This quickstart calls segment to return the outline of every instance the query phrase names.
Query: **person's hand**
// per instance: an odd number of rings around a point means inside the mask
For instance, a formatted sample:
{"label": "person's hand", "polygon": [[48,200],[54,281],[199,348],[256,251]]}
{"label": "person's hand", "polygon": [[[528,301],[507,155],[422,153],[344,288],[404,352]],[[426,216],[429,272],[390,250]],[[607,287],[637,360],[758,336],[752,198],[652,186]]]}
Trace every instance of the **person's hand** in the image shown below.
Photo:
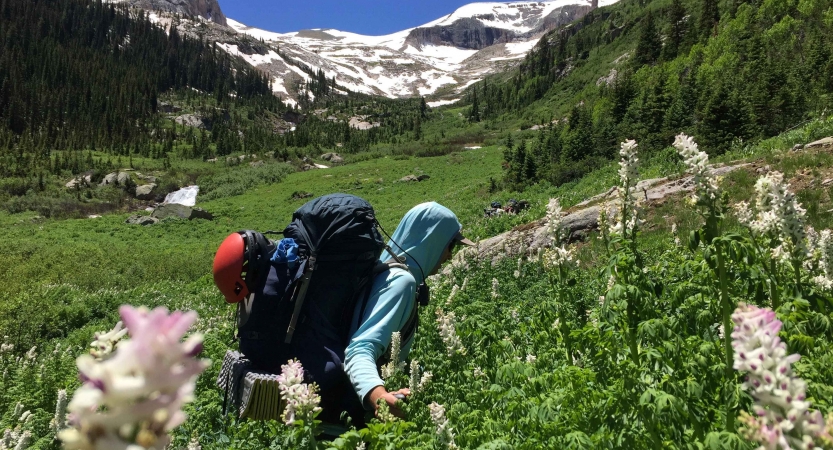
{"label": "person's hand", "polygon": [[411,393],[409,388],[404,388],[394,392],[389,392],[382,386],[376,386],[368,395],[368,399],[373,406],[378,412],[378,400],[383,399],[388,406],[391,413],[395,416],[401,419],[405,419],[405,414],[399,407],[397,403],[401,400],[395,396],[398,394],[408,397]]}

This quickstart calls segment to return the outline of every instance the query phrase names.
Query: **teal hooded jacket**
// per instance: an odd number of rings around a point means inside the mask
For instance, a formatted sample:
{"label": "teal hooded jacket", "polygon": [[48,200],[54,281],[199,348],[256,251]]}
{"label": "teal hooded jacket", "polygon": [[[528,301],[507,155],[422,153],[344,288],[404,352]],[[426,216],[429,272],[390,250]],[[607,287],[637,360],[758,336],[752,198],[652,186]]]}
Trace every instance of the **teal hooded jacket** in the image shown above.
{"label": "teal hooded jacket", "polygon": [[[361,305],[357,306],[353,316],[351,338],[345,351],[345,370],[355,391],[362,402],[373,388],[384,384],[380,376],[377,361],[388,350],[393,332],[401,331],[416,304],[416,289],[438,264],[445,249],[462,229],[455,214],[447,208],[435,202],[428,202],[415,206],[403,218],[387,244],[399,257],[404,257],[409,270],[395,268],[377,275],[371,287],[371,294],[365,307],[363,316],[359,317]],[[402,343],[400,360],[406,360],[414,338]],[[380,260],[387,261],[394,257],[385,250]]]}

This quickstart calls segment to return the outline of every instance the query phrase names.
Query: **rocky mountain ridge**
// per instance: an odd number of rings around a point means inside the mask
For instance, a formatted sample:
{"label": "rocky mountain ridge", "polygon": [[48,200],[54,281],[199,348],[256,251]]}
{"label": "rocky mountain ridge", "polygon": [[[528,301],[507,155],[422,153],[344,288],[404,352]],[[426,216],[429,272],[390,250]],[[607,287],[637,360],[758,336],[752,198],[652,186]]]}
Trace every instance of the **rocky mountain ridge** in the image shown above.
{"label": "rocky mountain ridge", "polygon": [[217,0],[106,0],[112,3],[125,3],[133,7],[153,11],[173,13],[187,17],[194,18],[198,17],[223,26],[227,25],[226,18]]}
{"label": "rocky mountain ridge", "polygon": [[[427,96],[431,107],[457,101],[463,89],[490,74],[507,70],[520,62],[546,32],[579,19],[597,7],[614,3],[619,0],[563,0],[505,3],[472,3],[459,8],[453,13],[418,27],[383,36],[367,36],[331,29],[316,29],[285,33],[276,33],[251,27],[224,16],[215,0],[120,0],[145,9],[170,11],[189,17],[201,17],[206,20],[179,20],[182,31],[216,42],[219,47],[269,74],[274,93],[290,104],[297,104],[301,98],[312,98],[305,85],[317,71],[322,70],[328,79],[334,79],[340,90],[397,98]],[[152,15],[154,21],[171,24],[164,16]]]}

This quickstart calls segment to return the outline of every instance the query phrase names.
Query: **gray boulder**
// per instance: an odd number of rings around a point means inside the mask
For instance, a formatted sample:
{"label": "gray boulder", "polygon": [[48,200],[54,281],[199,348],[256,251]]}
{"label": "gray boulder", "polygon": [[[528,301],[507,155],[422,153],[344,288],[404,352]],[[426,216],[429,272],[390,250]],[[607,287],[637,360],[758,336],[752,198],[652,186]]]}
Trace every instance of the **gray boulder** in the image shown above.
{"label": "gray boulder", "polygon": [[87,175],[85,176],[81,176],[74,178],[65,184],[65,187],[69,189],[74,189],[80,187],[85,187],[90,185],[91,181],[91,175]]}
{"label": "gray boulder", "polygon": [[204,121],[199,117],[195,115],[191,114],[186,114],[178,116],[174,119],[176,123],[181,125],[198,128],[206,128]]}
{"label": "gray boulder", "polygon": [[139,225],[146,226],[155,224],[159,222],[159,219],[151,216],[143,216],[133,215],[128,218],[125,222],[126,224]]}
{"label": "gray boulder", "polygon": [[132,180],[132,179],[129,173],[125,172],[119,172],[116,180],[119,186],[127,186],[131,184]]}
{"label": "gray boulder", "polygon": [[399,180],[399,182],[418,182],[419,180],[419,178],[417,176],[413,175],[407,175]]}
{"label": "gray boulder", "polygon": [[321,159],[332,162],[333,163],[343,163],[344,160],[339,154],[335,153],[326,153],[321,155]]}
{"label": "gray boulder", "polygon": [[128,172],[114,172],[105,176],[100,185],[103,186],[120,186],[124,187],[132,185],[132,178]]}
{"label": "gray boulder", "polygon": [[833,146],[833,136],[827,137],[807,144],[803,147],[806,149]]}
{"label": "gray boulder", "polygon": [[137,187],[135,193],[135,198],[142,200],[152,200],[156,197],[154,191],[157,185],[153,183],[144,185]]}
{"label": "gray boulder", "polygon": [[101,182],[100,185],[104,186],[108,185],[112,185],[116,182],[118,175],[116,171],[105,176]]}
{"label": "gray boulder", "polygon": [[150,216],[160,220],[170,217],[189,220],[200,219],[213,220],[213,216],[211,213],[199,208],[194,208],[180,204],[171,203],[158,206],[152,213]]}

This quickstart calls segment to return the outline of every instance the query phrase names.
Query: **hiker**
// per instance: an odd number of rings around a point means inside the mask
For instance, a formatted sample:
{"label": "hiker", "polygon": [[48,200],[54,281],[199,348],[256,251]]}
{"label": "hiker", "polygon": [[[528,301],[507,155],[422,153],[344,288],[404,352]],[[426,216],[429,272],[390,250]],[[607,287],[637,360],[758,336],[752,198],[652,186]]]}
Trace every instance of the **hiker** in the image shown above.
{"label": "hiker", "polygon": [[[426,306],[429,297],[424,278],[437,271],[457,243],[473,245],[460,234],[461,224],[450,210],[434,202],[420,204],[407,213],[386,246],[379,232],[381,228],[370,205],[360,198],[345,194],[333,194],[312,200],[297,210],[281,241],[271,242],[258,232],[247,230],[231,234],[220,246],[214,261],[214,280],[228,302],[238,305],[238,337],[242,354],[228,351],[223,367],[242,367],[252,373],[275,374],[289,359],[297,358],[305,369],[305,382],[316,382],[320,389],[322,413],[317,418],[326,424],[341,424],[342,413],[346,411],[356,427],[364,427],[366,413],[374,411],[378,399],[390,404],[392,413],[402,415],[395,401],[409,393],[406,389],[387,393],[379,376],[379,367],[384,363],[393,332],[400,332],[402,339],[402,358],[406,357],[413,341],[417,323],[417,301]],[[230,368],[223,379],[225,387],[239,385],[240,373]],[[238,393],[232,392],[232,404]],[[259,408],[253,417],[261,417]]]}
{"label": "hiker", "polygon": [[402,332],[401,358],[406,359],[415,336],[416,322],[410,327],[409,321],[416,321],[418,295],[422,296],[421,303],[427,304],[427,287],[424,283],[424,277],[435,274],[443,263],[451,257],[453,247],[458,244],[475,245],[460,234],[461,226],[453,212],[447,208],[434,202],[416,205],[403,218],[388,243],[395,255],[386,250],[382,256],[382,260],[404,260],[410,271],[394,268],[378,275],[371,286],[371,294],[363,314],[358,308],[354,314],[350,342],[345,351],[345,370],[358,399],[362,399],[365,410],[375,408],[378,400],[383,398],[394,415],[403,415],[396,404],[396,394],[410,395],[408,388],[389,393],[385,388],[378,370],[380,359],[390,346],[392,332]]}

